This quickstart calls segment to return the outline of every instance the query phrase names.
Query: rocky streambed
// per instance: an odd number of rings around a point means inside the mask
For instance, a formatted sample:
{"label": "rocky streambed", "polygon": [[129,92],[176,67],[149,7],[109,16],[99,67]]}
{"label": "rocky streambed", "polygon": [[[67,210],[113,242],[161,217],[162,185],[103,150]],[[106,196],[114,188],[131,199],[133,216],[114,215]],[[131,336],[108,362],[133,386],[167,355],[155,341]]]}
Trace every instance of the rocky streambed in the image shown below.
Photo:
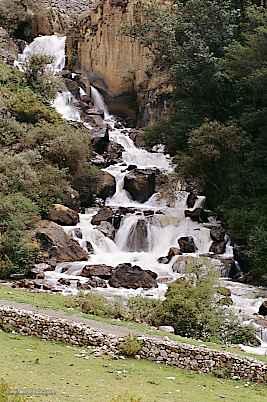
{"label": "rocky streambed", "polygon": [[142,136],[142,131],[126,127],[109,113],[101,94],[96,88],[85,84],[81,75],[65,70],[65,38],[54,35],[38,38],[24,50],[17,64],[22,69],[24,61],[34,53],[47,53],[54,57],[53,68],[55,72],[61,73],[65,81],[66,89],[59,93],[53,105],[65,119],[86,127],[92,143],[93,155],[91,163],[100,168],[95,185],[95,206],[79,213],[62,205],[54,205],[49,212],[47,219],[40,222],[33,235],[40,245],[41,251],[38,262],[32,272],[33,279],[17,282],[16,286],[52,291],[60,291],[66,294],[77,293],[80,289],[85,290],[94,289],[106,295],[119,295],[125,297],[132,295],[141,295],[153,297],[163,297],[169,283],[188,272],[191,266],[201,259],[201,265],[207,269],[213,268],[224,278],[225,286],[231,289],[233,302],[246,321],[251,320],[261,328],[263,341],[265,337],[265,321],[254,315],[267,295],[264,290],[261,296],[254,292],[255,302],[248,301],[246,296],[249,286],[229,282],[228,277],[237,278],[239,270],[234,258],[231,242],[222,225],[210,211],[205,210],[205,197],[197,193],[194,188],[182,188],[174,174],[174,168],[171,158],[165,154],[162,145],[147,151]]}

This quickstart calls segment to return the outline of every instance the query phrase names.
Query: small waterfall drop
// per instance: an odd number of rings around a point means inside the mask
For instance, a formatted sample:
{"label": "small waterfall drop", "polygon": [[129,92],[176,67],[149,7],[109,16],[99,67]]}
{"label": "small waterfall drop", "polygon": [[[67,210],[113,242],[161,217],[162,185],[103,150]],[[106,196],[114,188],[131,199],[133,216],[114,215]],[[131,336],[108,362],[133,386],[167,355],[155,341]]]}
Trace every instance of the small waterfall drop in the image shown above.
{"label": "small waterfall drop", "polygon": [[91,86],[91,94],[94,104],[96,108],[103,111],[105,119],[108,119],[110,116],[106,105],[104,101],[103,97],[100,93],[95,87]]}

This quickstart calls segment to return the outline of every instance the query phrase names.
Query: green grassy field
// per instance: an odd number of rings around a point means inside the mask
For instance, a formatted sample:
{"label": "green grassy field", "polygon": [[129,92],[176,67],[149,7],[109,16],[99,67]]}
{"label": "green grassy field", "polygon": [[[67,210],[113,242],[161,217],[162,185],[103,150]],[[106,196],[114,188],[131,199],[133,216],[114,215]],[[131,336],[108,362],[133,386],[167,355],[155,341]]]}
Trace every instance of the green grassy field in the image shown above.
{"label": "green grassy field", "polygon": [[[214,402],[223,400],[228,402],[267,402],[267,387],[254,384],[248,384],[244,382],[218,379],[212,376],[198,374],[145,361],[131,360],[112,360],[105,358],[93,357],[90,349],[77,348],[58,343],[46,342],[36,338],[26,337],[0,332],[1,351],[0,368],[0,377],[14,387],[30,395],[29,401],[50,402],[77,402],[81,401],[92,402],[130,402],[130,395],[136,398],[132,401],[151,402],[172,402],[176,401],[187,402]],[[47,393],[47,395],[36,395],[35,394]]]}
{"label": "green grassy field", "polygon": [[[166,332],[161,332],[144,324],[140,324],[133,322],[129,322],[96,316],[82,313],[78,308],[70,308],[66,307],[66,301],[69,296],[64,296],[60,294],[55,294],[32,292],[21,289],[12,289],[10,286],[0,285],[0,300],[9,300],[18,303],[23,303],[30,304],[36,307],[43,309],[61,310],[68,314],[76,314],[81,317],[111,324],[127,327],[131,331],[135,331],[143,334],[157,336],[166,336]],[[167,334],[168,337],[178,342],[186,343],[199,346],[200,345],[206,346],[213,349],[233,352],[245,357],[251,357],[266,362],[267,360],[267,356],[257,356],[242,352],[238,346],[227,347],[216,343],[198,341],[190,338],[186,338],[176,335]]]}

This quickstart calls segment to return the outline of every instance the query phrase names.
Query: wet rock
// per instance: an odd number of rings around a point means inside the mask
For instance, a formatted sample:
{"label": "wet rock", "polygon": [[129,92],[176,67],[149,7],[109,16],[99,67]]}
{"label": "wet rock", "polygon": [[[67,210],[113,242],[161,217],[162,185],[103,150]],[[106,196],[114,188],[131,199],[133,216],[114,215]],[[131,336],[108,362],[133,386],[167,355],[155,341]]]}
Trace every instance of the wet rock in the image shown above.
{"label": "wet rock", "polygon": [[107,237],[111,239],[112,240],[114,240],[115,234],[115,229],[111,223],[107,221],[102,221],[98,227],[97,229]]}
{"label": "wet rock", "polygon": [[211,252],[215,254],[224,254],[226,250],[226,243],[224,241],[216,242],[214,241],[211,246],[209,250]]}
{"label": "wet rock", "polygon": [[178,239],[178,243],[180,248],[180,251],[183,253],[193,253],[197,251],[197,248],[194,241],[193,237],[189,236],[185,236]]}
{"label": "wet rock", "polygon": [[64,278],[60,278],[57,283],[60,285],[65,286],[71,286],[71,280]]}
{"label": "wet rock", "polygon": [[94,251],[93,247],[90,241],[86,241],[86,247],[88,251],[88,253],[93,253]]}
{"label": "wet rock", "polygon": [[88,265],[83,268],[80,274],[80,276],[87,277],[87,278],[94,277],[96,277],[95,276],[105,280],[110,279],[111,276],[114,269],[113,267],[105,265],[106,264],[97,264],[95,265]]}
{"label": "wet rock", "polygon": [[65,78],[64,81],[66,87],[69,92],[77,99],[81,98],[80,97],[80,87],[77,82],[71,79],[67,78]]}
{"label": "wet rock", "polygon": [[34,281],[26,279],[22,279],[22,280],[14,282],[12,285],[13,288],[21,288],[30,289],[32,290],[36,288],[36,285]]}
{"label": "wet rock", "polygon": [[175,247],[171,247],[169,250],[167,258],[168,258],[168,262],[172,260],[171,259],[175,256],[181,255],[182,254],[179,248]]}
{"label": "wet rock", "polygon": [[115,143],[114,141],[110,141],[104,154],[104,157],[107,162],[108,166],[110,164],[114,164],[119,162],[122,156],[123,151],[124,151],[123,147],[119,144]]}
{"label": "wet rock", "polygon": [[157,275],[151,271],[147,270],[143,270],[143,269],[137,266],[133,266],[130,264],[120,264],[113,270],[112,275],[109,281],[109,286],[116,288],[121,288],[119,287],[130,289],[130,288],[134,289],[143,288],[148,289],[158,287],[156,279]]}
{"label": "wet rock", "polygon": [[107,288],[107,286],[108,286],[106,281],[100,278],[96,277],[92,277],[91,279],[90,277],[86,283],[82,283],[79,281],[78,280],[77,287],[78,289],[83,290],[89,290],[93,288],[99,288],[97,287],[103,288]]}
{"label": "wet rock", "polygon": [[218,227],[213,227],[210,232],[210,236],[213,241],[218,242],[224,242],[225,238],[225,236],[226,232],[224,228],[220,226],[216,226]]}
{"label": "wet rock", "polygon": [[96,153],[95,152],[91,160],[91,163],[96,166],[101,168],[105,168],[109,165],[108,164],[105,158],[103,158],[105,157]]}
{"label": "wet rock", "polygon": [[76,238],[81,239],[82,239],[83,235],[82,237],[82,232],[80,228],[76,228],[73,230],[73,234]]}
{"label": "wet rock", "polygon": [[113,216],[113,211],[112,209],[108,207],[104,207],[99,210],[96,215],[94,215],[91,221],[92,225],[99,225],[104,221],[108,221],[112,220]]}
{"label": "wet rock", "polygon": [[111,197],[115,194],[116,190],[116,182],[114,177],[110,174],[107,172],[101,171],[97,174],[96,181],[96,196],[105,200],[107,198]]}
{"label": "wet rock", "polygon": [[196,209],[192,211],[188,210],[185,210],[185,217],[189,217],[193,222],[203,222],[202,216],[202,212],[203,212],[202,208],[196,208]]}
{"label": "wet rock", "polygon": [[144,251],[148,251],[149,244],[148,243],[148,235],[147,222],[143,219],[139,219],[136,224],[137,225],[133,225],[128,235],[127,242],[127,247],[128,251],[134,252],[137,251],[137,252]]}
{"label": "wet rock", "polygon": [[190,192],[187,198],[187,199],[186,203],[188,208],[194,208],[195,203],[198,197],[197,196],[195,192]]}
{"label": "wet rock", "polygon": [[137,169],[137,166],[135,165],[130,164],[127,168],[127,169],[125,170],[130,171]]}
{"label": "wet rock", "polygon": [[259,308],[259,314],[263,316],[267,316],[267,300],[265,300]]}
{"label": "wet rock", "polygon": [[168,264],[169,262],[169,260],[167,256],[162,256],[164,257],[159,257],[157,261],[159,262],[157,263],[164,264]]}
{"label": "wet rock", "polygon": [[132,196],[133,200],[143,203],[147,201],[155,192],[156,169],[135,169],[130,172],[125,176],[124,183],[124,189]]}
{"label": "wet rock", "polygon": [[51,271],[52,271],[56,268],[54,266],[53,268],[50,264],[44,263],[38,263],[40,264],[35,264],[34,267],[31,268],[30,272],[30,276],[35,279],[38,277],[39,280],[40,278],[40,276],[44,276],[44,272]]}
{"label": "wet rock", "polygon": [[67,262],[82,261],[86,261],[88,257],[87,252],[83,249],[80,246],[76,241],[66,234],[63,228],[54,222],[44,220],[39,222],[35,231],[34,236],[38,241],[40,245],[41,254],[44,258],[48,260],[52,258],[56,260],[56,262]]}
{"label": "wet rock", "polygon": [[104,128],[97,132],[97,135],[94,135],[91,139],[91,145],[93,150],[97,153],[101,155],[105,153],[103,152],[106,152],[109,144],[109,133],[108,128]]}
{"label": "wet rock", "polygon": [[48,213],[48,219],[60,225],[69,226],[76,226],[79,221],[79,216],[78,212],[71,209],[63,205],[59,204],[54,204],[50,209]]}
{"label": "wet rock", "polygon": [[134,143],[136,147],[144,147],[146,146],[144,138],[144,132],[140,130],[132,129],[129,135],[129,136],[132,140]]}

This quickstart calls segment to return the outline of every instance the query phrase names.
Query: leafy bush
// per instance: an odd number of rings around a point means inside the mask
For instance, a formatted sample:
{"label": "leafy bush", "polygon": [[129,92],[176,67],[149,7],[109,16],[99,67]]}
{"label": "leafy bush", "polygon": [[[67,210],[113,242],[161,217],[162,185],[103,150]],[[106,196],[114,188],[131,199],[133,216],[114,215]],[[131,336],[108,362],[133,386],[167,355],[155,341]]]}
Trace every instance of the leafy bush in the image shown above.
{"label": "leafy bush", "polygon": [[50,107],[44,104],[33,91],[29,88],[24,88],[26,89],[21,89],[16,92],[11,94],[8,102],[8,106],[11,112],[16,119],[21,122],[30,123],[34,124],[41,120],[44,120],[51,123],[56,123],[61,120],[60,116]]}
{"label": "leafy bush", "polygon": [[125,337],[121,343],[119,345],[119,349],[122,354],[128,357],[133,357],[137,355],[141,350],[143,345],[141,341],[135,336],[131,335]]}
{"label": "leafy bush", "polygon": [[27,273],[35,261],[38,250],[38,246],[32,242],[28,232],[34,225],[38,218],[38,208],[27,198],[20,194],[4,195],[0,194],[0,275],[1,279],[6,278],[15,273]]}
{"label": "leafy bush", "polygon": [[154,299],[150,299],[139,296],[129,298],[127,305],[128,313],[128,318],[133,321],[144,323],[146,323],[153,326],[158,324],[158,311],[161,305],[161,301]]}

